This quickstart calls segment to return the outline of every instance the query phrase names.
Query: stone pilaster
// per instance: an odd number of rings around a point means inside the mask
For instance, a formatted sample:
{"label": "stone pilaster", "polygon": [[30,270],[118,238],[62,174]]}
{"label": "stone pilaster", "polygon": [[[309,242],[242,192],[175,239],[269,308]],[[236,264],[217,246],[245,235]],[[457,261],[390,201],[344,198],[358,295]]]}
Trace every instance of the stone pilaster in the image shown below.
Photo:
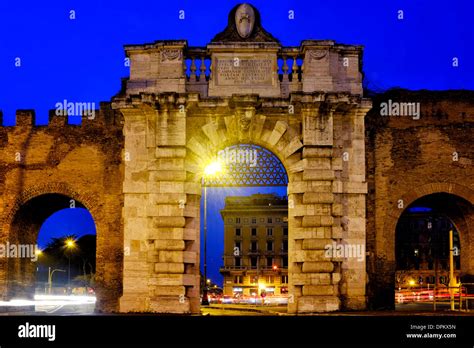
{"label": "stone pilaster", "polygon": [[199,243],[196,226],[199,226],[199,210],[200,185],[187,181],[185,166],[185,111],[180,105],[163,103],[160,108],[160,114],[155,109],[143,106],[137,109],[124,109],[125,123],[125,156],[126,160],[124,190],[124,217],[125,221],[124,234],[125,253],[124,266],[124,294],[121,300],[121,312],[195,313],[199,311]]}

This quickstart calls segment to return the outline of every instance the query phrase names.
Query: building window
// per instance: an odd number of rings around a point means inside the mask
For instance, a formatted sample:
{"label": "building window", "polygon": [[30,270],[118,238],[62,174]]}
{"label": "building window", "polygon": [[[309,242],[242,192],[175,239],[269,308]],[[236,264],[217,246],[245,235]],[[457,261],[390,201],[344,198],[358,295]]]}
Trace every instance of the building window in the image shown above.
{"label": "building window", "polygon": [[273,251],[273,241],[267,241],[267,251]]}
{"label": "building window", "polygon": [[283,240],[282,245],[282,251],[287,252],[288,250],[288,240]]}
{"label": "building window", "polygon": [[240,255],[241,247],[241,242],[235,242],[234,255],[237,253],[236,257],[237,256]]}
{"label": "building window", "polygon": [[240,228],[236,228],[235,233],[236,236],[241,236],[241,229]]}
{"label": "building window", "polygon": [[239,275],[238,276],[234,276],[234,283],[237,284],[243,284],[243,276]]}
{"label": "building window", "polygon": [[272,236],[273,234],[273,228],[267,228],[267,236]]}
{"label": "building window", "polygon": [[240,218],[236,218],[236,223],[240,223],[241,221],[241,219]]}
{"label": "building window", "polygon": [[274,277],[272,276],[267,276],[266,279],[266,283],[269,284],[273,284],[274,282]]}
{"label": "building window", "polygon": [[250,276],[249,279],[250,279],[250,283],[253,284],[257,284],[258,280],[258,276]]}
{"label": "building window", "polygon": [[267,267],[272,267],[273,265],[273,258],[271,257],[267,257]]}
{"label": "building window", "polygon": [[270,217],[267,218],[267,223],[272,223],[273,221],[274,220]]}
{"label": "building window", "polygon": [[252,268],[256,268],[257,266],[257,258],[255,257],[251,257],[251,266]]}
{"label": "building window", "polygon": [[251,235],[253,236],[257,236],[257,228],[252,228],[251,231]]}
{"label": "building window", "polygon": [[234,259],[234,263],[236,267],[240,267],[241,265],[241,258],[239,257],[235,257]]}
{"label": "building window", "polygon": [[284,228],[283,229],[283,234],[284,236],[288,236],[288,228],[286,227]]}
{"label": "building window", "polygon": [[256,251],[258,250],[258,242],[256,241],[252,241],[251,244],[251,251],[255,252]]}
{"label": "building window", "polygon": [[251,220],[252,224],[256,224],[257,222],[257,218],[253,217]]}
{"label": "building window", "polygon": [[281,284],[288,284],[288,275],[282,275],[281,278]]}
{"label": "building window", "polygon": [[288,257],[283,257],[283,267],[287,268],[288,266]]}

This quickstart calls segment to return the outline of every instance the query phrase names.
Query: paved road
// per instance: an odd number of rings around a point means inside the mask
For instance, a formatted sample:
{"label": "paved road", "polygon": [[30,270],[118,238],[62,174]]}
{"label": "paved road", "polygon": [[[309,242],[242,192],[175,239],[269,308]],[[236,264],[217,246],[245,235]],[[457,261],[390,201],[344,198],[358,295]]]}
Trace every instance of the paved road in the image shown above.
{"label": "paved road", "polygon": [[262,313],[239,310],[232,310],[226,309],[212,308],[206,307],[208,308],[201,308],[201,314],[207,316],[207,315],[214,316],[270,316],[271,314]]}
{"label": "paved road", "polygon": [[[419,302],[417,303],[411,303],[397,304],[396,306],[396,310],[399,311],[403,312],[420,311],[433,311],[433,303],[431,302]],[[437,311],[446,311],[450,310],[450,304],[448,303],[437,303]],[[458,303],[456,303],[455,308],[457,309],[458,307]],[[472,304],[470,304],[471,311],[472,313]]]}

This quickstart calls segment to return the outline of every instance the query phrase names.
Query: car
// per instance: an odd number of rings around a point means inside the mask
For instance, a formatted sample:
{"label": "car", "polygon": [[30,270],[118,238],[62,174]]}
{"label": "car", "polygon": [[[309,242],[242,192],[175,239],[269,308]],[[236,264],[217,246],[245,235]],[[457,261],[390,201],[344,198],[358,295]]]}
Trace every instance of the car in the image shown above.
{"label": "car", "polygon": [[228,295],[223,295],[225,296],[222,296],[220,303],[225,304],[230,304],[234,303],[234,298],[232,296]]}

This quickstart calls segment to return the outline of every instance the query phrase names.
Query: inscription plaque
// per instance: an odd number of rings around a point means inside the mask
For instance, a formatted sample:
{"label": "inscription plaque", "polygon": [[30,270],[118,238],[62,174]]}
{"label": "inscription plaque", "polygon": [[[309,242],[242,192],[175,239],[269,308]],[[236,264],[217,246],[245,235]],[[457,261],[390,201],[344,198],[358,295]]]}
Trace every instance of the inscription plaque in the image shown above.
{"label": "inscription plaque", "polygon": [[216,85],[224,86],[247,85],[251,86],[256,85],[273,85],[273,59],[250,59],[242,58],[237,61],[233,59],[217,59]]}

